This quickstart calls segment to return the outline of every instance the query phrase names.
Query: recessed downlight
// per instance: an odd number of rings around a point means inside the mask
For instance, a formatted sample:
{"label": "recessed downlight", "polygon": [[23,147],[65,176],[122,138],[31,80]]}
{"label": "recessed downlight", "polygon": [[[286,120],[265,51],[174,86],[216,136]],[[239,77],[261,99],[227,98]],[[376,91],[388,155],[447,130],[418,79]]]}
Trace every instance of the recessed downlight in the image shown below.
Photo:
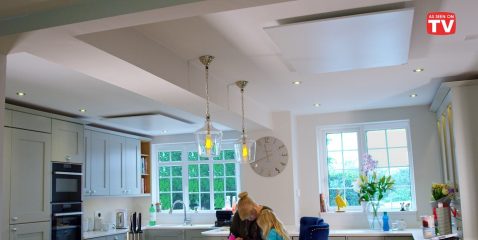
{"label": "recessed downlight", "polygon": [[297,85],[299,85],[303,82],[299,81],[293,81],[292,84]]}
{"label": "recessed downlight", "polygon": [[414,93],[412,94],[410,94],[409,97],[414,98],[418,96],[418,94]]}
{"label": "recessed downlight", "polygon": [[83,108],[82,108],[78,110],[82,113],[85,113],[87,110]]}
{"label": "recessed downlight", "polygon": [[17,92],[16,95],[20,96],[24,96],[27,94],[24,92]]}
{"label": "recessed downlight", "polygon": [[417,73],[425,71],[424,70],[424,68],[417,68],[412,71],[416,73]]}
{"label": "recessed downlight", "polygon": [[320,103],[316,103],[312,105],[315,107],[320,107],[322,105]]}

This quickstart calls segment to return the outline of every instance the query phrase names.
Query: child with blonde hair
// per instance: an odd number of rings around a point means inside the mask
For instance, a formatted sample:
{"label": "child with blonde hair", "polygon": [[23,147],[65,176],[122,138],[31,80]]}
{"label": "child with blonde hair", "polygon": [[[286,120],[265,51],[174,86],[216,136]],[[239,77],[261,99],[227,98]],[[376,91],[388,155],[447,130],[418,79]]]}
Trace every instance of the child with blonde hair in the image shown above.
{"label": "child with blonde hair", "polygon": [[281,222],[276,216],[271,209],[265,209],[263,210],[262,210],[257,218],[257,224],[262,231],[262,238],[265,240],[290,240],[290,239]]}

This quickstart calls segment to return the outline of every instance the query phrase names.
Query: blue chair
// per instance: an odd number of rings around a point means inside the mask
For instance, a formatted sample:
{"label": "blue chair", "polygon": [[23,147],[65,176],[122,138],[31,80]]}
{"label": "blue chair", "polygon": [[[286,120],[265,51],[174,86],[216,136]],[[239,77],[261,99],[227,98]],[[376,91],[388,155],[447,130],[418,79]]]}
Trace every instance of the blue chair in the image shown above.
{"label": "blue chair", "polygon": [[326,240],[328,239],[329,231],[329,224],[325,223],[323,219],[316,217],[302,217],[300,220],[300,231],[299,240]]}

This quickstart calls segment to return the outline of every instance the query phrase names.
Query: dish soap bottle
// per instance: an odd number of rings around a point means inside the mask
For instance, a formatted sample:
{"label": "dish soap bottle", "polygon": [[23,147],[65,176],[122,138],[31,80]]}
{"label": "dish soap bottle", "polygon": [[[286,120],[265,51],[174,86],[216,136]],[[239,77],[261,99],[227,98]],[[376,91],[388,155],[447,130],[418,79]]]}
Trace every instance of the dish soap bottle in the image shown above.
{"label": "dish soap bottle", "polygon": [[390,229],[389,222],[389,218],[387,212],[384,212],[383,215],[383,231],[389,231]]}
{"label": "dish soap bottle", "polygon": [[154,205],[155,204],[151,204],[150,208],[149,209],[150,218],[149,223],[150,226],[155,226],[156,224],[156,211]]}

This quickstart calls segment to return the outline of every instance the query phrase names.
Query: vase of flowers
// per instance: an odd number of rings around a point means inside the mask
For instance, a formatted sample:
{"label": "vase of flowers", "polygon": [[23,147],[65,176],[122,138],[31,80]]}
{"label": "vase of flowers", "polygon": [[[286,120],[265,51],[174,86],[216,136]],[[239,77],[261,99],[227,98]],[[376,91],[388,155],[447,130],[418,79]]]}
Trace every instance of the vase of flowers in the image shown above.
{"label": "vase of flowers", "polygon": [[432,201],[431,203],[434,217],[436,221],[435,224],[437,235],[444,235],[452,233],[451,222],[451,217],[450,204],[453,199],[455,195],[455,189],[451,185],[434,183],[431,190],[432,194]]}
{"label": "vase of flowers", "polygon": [[378,214],[380,206],[380,202],[384,197],[387,191],[391,190],[395,182],[390,176],[378,176],[375,171],[378,161],[374,160],[371,155],[365,154],[363,157],[362,167],[360,176],[354,184],[354,191],[358,193],[359,201],[363,202],[367,202],[366,206],[366,211],[370,229],[381,229],[381,223]]}

